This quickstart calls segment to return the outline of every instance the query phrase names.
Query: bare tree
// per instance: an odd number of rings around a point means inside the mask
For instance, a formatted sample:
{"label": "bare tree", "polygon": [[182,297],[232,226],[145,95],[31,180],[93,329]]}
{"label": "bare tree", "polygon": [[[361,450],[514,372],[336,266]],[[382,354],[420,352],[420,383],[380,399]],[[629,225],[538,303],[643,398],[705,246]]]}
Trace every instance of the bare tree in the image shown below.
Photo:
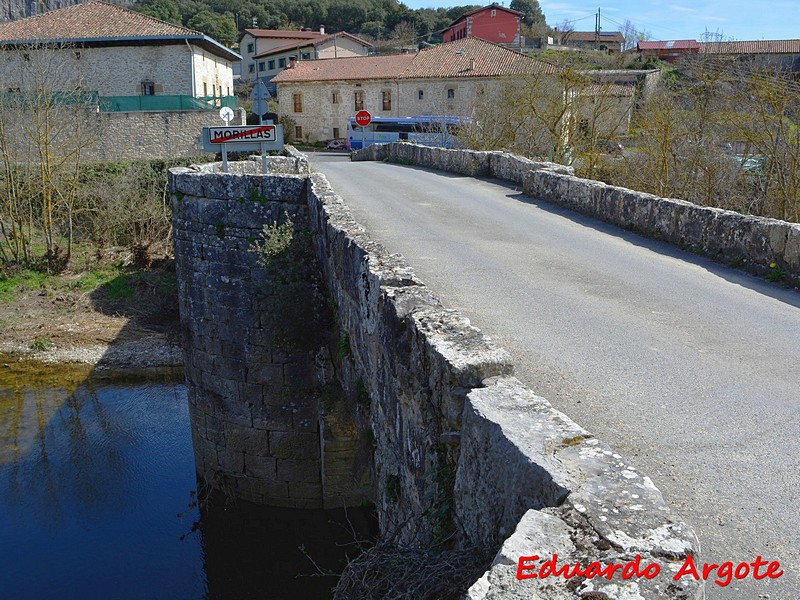
{"label": "bare tree", "polygon": [[[28,262],[32,260],[33,235],[39,232],[44,248],[44,258],[51,267],[65,264],[71,258],[79,172],[83,152],[91,139],[87,131],[87,109],[96,107],[96,100],[84,93],[67,66],[71,49],[61,45],[38,45],[20,48],[3,57],[5,74],[11,81],[19,82],[19,90],[5,94],[0,102],[0,143],[2,147],[2,196],[0,200],[0,220],[4,246],[13,260]],[[63,240],[66,250],[59,244]]]}

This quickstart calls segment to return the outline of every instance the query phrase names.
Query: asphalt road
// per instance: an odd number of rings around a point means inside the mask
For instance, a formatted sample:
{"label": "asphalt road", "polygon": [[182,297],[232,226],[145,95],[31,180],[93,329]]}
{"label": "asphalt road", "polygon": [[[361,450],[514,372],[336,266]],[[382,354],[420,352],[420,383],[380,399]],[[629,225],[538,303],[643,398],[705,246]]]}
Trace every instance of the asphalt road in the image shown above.
{"label": "asphalt road", "polygon": [[310,157],[372,236],[390,251],[403,254],[419,276],[448,307],[457,309],[514,356],[518,378],[577,422],[614,447],[654,480],[671,506],[698,533],[704,562],[751,562],[758,556],[780,562],[785,575],[773,580],[734,579],[726,588],[707,582],[707,598],[778,599],[800,598],[800,440],[800,295],[710,261],[525,196],[508,184],[386,163],[352,163],[342,155],[320,154]]}

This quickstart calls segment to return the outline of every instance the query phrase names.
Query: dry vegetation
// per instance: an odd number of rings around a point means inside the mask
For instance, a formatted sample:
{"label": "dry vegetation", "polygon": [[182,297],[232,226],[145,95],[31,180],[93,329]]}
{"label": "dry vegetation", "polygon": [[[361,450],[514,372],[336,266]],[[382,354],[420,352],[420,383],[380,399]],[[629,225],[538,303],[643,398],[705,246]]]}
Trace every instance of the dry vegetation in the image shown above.
{"label": "dry vegetation", "polygon": [[[766,64],[701,56],[688,60],[674,70],[664,71],[656,89],[634,108],[629,120],[622,114],[608,84],[593,83],[591,73],[569,62],[571,57],[563,58],[558,75],[543,75],[506,84],[499,96],[488,96],[476,103],[473,116],[476,124],[462,134],[466,145],[478,149],[503,149],[534,158],[574,164],[579,175],[662,196],[679,198],[703,205],[796,222],[800,219],[800,85],[790,74]],[[608,140],[625,142],[625,155],[608,156],[603,146]],[[509,108],[499,112],[496,106]]]}

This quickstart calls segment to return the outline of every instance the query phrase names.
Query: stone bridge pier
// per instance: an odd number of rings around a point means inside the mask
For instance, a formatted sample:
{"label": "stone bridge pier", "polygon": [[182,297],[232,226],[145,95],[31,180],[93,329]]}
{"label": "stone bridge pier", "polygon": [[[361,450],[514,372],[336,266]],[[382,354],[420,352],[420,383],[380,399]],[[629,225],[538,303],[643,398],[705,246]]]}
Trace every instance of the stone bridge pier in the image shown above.
{"label": "stone bridge pier", "polygon": [[[171,174],[175,252],[185,365],[196,466],[200,481],[234,498],[275,506],[303,508],[330,508],[343,505],[359,505],[368,501],[371,470],[362,458],[355,425],[334,410],[325,415],[320,407],[342,394],[333,376],[332,346],[337,345],[330,310],[324,299],[308,237],[308,211],[305,198],[307,176],[296,175],[211,174],[190,169],[175,169]],[[253,246],[263,242],[263,225],[292,227],[291,246],[264,266]]]}

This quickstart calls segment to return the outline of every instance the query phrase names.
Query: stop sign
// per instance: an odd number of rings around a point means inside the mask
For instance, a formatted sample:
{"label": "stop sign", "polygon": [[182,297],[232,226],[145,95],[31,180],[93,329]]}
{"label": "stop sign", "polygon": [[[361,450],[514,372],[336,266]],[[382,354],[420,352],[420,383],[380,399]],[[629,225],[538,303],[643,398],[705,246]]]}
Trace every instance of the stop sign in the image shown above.
{"label": "stop sign", "polygon": [[361,110],[356,113],[355,118],[356,124],[362,127],[366,127],[370,124],[372,117],[368,111],[364,110]]}

